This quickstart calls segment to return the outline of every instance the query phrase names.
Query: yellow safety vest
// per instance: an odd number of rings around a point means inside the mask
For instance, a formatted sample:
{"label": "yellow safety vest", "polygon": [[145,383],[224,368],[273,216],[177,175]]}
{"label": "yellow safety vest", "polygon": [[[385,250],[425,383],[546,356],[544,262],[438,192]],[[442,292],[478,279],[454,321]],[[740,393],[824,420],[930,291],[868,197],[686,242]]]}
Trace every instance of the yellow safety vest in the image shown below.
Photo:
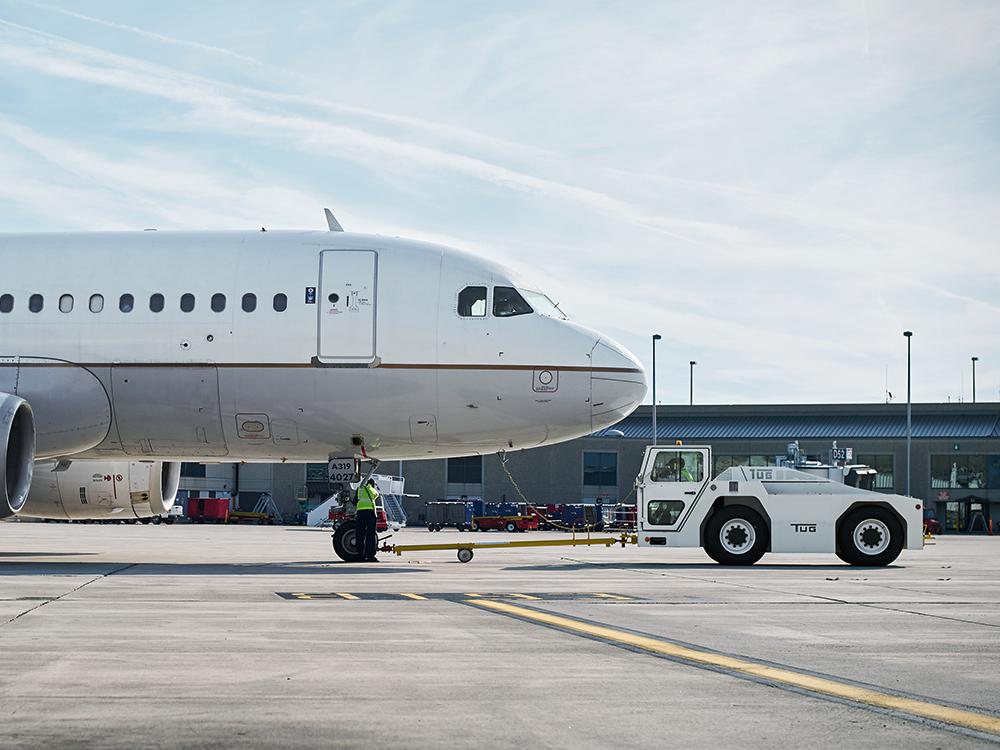
{"label": "yellow safety vest", "polygon": [[356,505],[356,510],[376,510],[375,500],[380,496],[377,489],[365,483],[358,489],[358,497]]}

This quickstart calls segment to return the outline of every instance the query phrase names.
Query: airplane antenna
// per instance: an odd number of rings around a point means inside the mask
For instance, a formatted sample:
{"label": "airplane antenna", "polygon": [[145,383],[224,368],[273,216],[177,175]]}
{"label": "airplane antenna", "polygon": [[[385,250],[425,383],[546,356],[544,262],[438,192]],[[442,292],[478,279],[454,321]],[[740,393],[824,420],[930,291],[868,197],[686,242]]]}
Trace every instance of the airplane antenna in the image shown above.
{"label": "airplane antenna", "polygon": [[343,228],[333,214],[328,208],[324,208],[325,215],[329,230],[335,232],[344,232]]}

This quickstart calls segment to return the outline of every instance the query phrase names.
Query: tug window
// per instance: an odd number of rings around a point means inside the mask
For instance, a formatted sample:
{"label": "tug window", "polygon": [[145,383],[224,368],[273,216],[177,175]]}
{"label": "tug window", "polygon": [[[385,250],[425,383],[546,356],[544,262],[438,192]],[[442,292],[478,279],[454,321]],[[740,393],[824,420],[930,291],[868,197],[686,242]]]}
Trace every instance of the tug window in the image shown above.
{"label": "tug window", "polygon": [[493,315],[497,317],[508,317],[532,313],[533,309],[514,288],[497,286],[494,290]]}
{"label": "tug window", "polygon": [[224,311],[226,306],[226,298],[224,294],[220,293],[215,293],[211,299],[211,308],[213,312],[220,313]]}
{"label": "tug window", "polygon": [[160,293],[154,293],[150,298],[149,306],[151,311],[155,313],[163,312],[164,306],[164,296]]}
{"label": "tug window", "polygon": [[656,456],[651,474],[651,480],[655,482],[702,482],[704,475],[703,458],[701,452],[691,451],[661,451]]}
{"label": "tug window", "polygon": [[14,299],[12,295],[8,294],[0,295],[0,313],[9,313],[12,311],[14,303]]}
{"label": "tug window", "polygon": [[273,302],[273,309],[278,312],[284,312],[287,308],[287,297],[284,293],[279,293],[274,295]]}
{"label": "tug window", "polygon": [[257,304],[257,299],[255,294],[251,293],[247,293],[243,295],[241,303],[243,312],[250,313],[255,311]]}
{"label": "tug window", "polygon": [[99,313],[103,311],[104,303],[104,299],[103,295],[98,294],[94,294],[90,296],[89,304],[89,308],[92,313]]}
{"label": "tug window", "polygon": [[123,313],[130,313],[134,308],[134,296],[127,293],[121,295],[119,301],[119,310]]}
{"label": "tug window", "polygon": [[44,306],[44,297],[40,294],[34,294],[29,297],[29,310],[33,313],[37,313],[41,312]]}
{"label": "tug window", "polygon": [[73,296],[69,294],[60,295],[59,302],[59,310],[63,313],[69,313],[73,310],[74,302]]}
{"label": "tug window", "polygon": [[459,293],[458,300],[458,314],[463,317],[483,317],[486,315],[487,289],[485,286],[470,286],[465,288]]}
{"label": "tug window", "polygon": [[193,294],[189,293],[184,293],[180,299],[180,308],[182,312],[189,313],[193,311],[195,306],[195,298]]}

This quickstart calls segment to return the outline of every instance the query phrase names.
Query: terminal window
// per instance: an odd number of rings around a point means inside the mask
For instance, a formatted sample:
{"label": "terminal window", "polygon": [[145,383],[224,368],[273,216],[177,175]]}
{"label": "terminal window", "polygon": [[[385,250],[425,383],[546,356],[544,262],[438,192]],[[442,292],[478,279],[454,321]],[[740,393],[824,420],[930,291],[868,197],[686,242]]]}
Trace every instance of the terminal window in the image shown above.
{"label": "terminal window", "polygon": [[482,456],[469,456],[465,457],[451,458],[447,459],[447,482],[451,484],[482,484]]}
{"label": "terminal window", "polygon": [[583,485],[594,487],[617,487],[618,483],[617,472],[618,457],[616,453],[610,452],[583,452]]}
{"label": "terminal window", "polygon": [[206,478],[206,464],[185,462],[181,464],[181,476],[193,478]]}
{"label": "terminal window", "polygon": [[856,462],[869,467],[875,469],[877,473],[875,480],[874,489],[879,490],[890,491],[894,489],[894,456],[891,454],[857,454],[856,458]]}
{"label": "terminal window", "polygon": [[717,476],[727,469],[736,466],[759,466],[763,467],[776,465],[776,460],[774,456],[769,456],[761,454],[717,454],[714,459],[714,472],[713,476]]}
{"label": "terminal window", "polygon": [[966,455],[956,454],[931,455],[931,489],[979,489],[988,487],[987,456],[971,454]]}

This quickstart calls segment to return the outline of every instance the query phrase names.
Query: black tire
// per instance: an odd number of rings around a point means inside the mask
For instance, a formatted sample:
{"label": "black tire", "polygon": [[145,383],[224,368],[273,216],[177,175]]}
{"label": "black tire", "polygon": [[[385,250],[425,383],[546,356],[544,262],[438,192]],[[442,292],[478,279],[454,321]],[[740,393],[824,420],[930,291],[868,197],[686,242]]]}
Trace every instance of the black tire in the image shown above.
{"label": "black tire", "polygon": [[473,522],[470,527],[471,531],[476,532],[477,532],[482,530],[480,526],[477,523]]}
{"label": "black tire", "polygon": [[473,559],[474,553],[472,549],[465,548],[461,548],[457,550],[457,557],[459,561],[463,563],[467,563]]}
{"label": "black tire", "polygon": [[457,530],[460,532],[462,532],[466,531],[466,530],[465,526],[460,524],[460,525],[457,526]]}
{"label": "black tire", "polygon": [[513,521],[508,521],[505,525],[505,530],[509,533],[514,533],[518,531],[517,524]]}
{"label": "black tire", "polygon": [[344,561],[353,563],[361,561],[361,555],[357,552],[356,539],[356,523],[353,519],[340,524],[335,531],[332,538],[334,550],[338,557]]}
{"label": "black tire", "polygon": [[904,546],[904,535],[902,527],[894,514],[884,508],[876,506],[868,506],[855,509],[843,518],[837,533],[838,557],[845,562],[854,566],[881,567],[889,565],[898,557]]}
{"label": "black tire", "polygon": [[172,525],[175,521],[175,517],[173,516],[169,516],[164,519],[164,523],[168,525]]}
{"label": "black tire", "polygon": [[759,513],[747,506],[734,505],[721,508],[710,519],[705,529],[704,549],[711,558],[723,565],[751,565],[758,561],[766,552],[769,544],[769,531],[766,523]]}

